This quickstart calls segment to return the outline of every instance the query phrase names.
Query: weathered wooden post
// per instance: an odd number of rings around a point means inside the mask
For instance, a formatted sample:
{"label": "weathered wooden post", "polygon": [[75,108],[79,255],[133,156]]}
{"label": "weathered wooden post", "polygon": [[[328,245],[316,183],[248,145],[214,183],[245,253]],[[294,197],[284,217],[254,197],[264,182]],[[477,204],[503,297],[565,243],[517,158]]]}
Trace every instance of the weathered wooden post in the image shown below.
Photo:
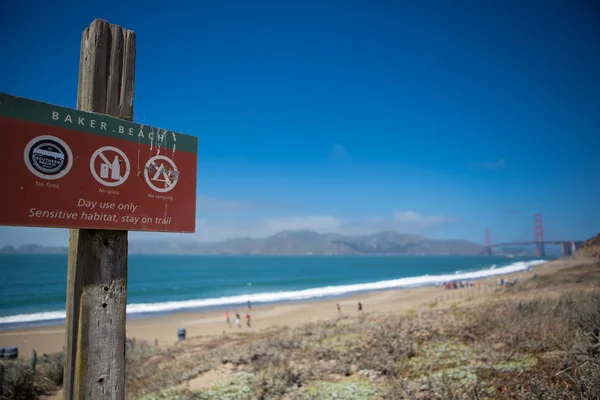
{"label": "weathered wooden post", "polygon": [[[124,399],[125,360],[125,341],[127,286],[128,231],[83,229],[71,229],[69,247],[67,293],[67,338],[64,392],[66,400],[84,399]],[[133,117],[134,80],[136,51],[135,33],[97,18],[82,34],[77,105],[80,110],[104,114],[131,121]]]}

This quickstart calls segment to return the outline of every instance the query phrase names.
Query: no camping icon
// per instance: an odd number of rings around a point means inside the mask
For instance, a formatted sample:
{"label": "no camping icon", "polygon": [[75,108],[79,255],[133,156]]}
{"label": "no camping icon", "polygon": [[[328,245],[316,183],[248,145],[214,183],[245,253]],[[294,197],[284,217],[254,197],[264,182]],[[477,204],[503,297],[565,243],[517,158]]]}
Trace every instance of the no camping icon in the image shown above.
{"label": "no camping icon", "polygon": [[112,146],[104,146],[95,151],[90,160],[90,169],[93,176],[99,183],[109,187],[113,187],[121,185],[128,178],[130,171],[130,164],[128,159],[124,152],[117,148]]}
{"label": "no camping icon", "polygon": [[149,160],[146,164],[144,171],[144,176],[147,183],[154,191],[163,193],[168,192],[175,187],[179,179],[179,172],[173,160],[165,156],[158,155],[149,159]]}

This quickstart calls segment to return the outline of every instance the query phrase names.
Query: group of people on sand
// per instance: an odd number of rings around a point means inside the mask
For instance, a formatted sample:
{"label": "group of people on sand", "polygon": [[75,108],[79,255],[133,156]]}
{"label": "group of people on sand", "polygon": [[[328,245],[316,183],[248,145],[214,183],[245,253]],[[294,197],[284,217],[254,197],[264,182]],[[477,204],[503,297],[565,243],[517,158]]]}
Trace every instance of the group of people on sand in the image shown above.
{"label": "group of people on sand", "polygon": [[502,278],[498,278],[497,282],[498,286],[512,286],[518,284],[519,280],[520,282],[520,278],[519,276],[515,276],[511,283],[508,279]]}
{"label": "group of people on sand", "polygon": [[[358,302],[357,308],[359,312],[362,312],[363,308],[363,306],[361,302]],[[336,303],[336,306],[338,313],[341,313],[341,307],[339,303]]]}
{"label": "group of people on sand", "polygon": [[[236,318],[235,321],[235,325],[239,328],[241,328],[241,318],[240,314],[237,310],[235,313]],[[251,328],[251,316],[249,312],[249,310],[246,314],[246,323],[248,328]],[[225,322],[230,326],[231,326],[231,322],[230,318],[229,311],[225,311]],[[248,308],[250,311],[251,307],[251,303],[252,302],[248,301]]]}
{"label": "group of people on sand", "polygon": [[[239,328],[241,328],[241,318],[240,314],[237,310],[235,316],[235,325]],[[251,326],[251,317],[248,311],[246,314],[246,323],[249,329]],[[229,313],[227,310],[225,313],[225,322],[230,326],[231,326],[231,322],[230,318]]]}
{"label": "group of people on sand", "polygon": [[[235,325],[239,328],[241,328],[241,318],[240,314],[237,310],[235,313]],[[248,328],[251,328],[251,316],[249,310],[246,314],[246,323]],[[229,311],[225,311],[225,322],[231,327],[231,323]],[[363,304],[359,301],[357,306],[358,312],[363,312]],[[341,307],[339,303],[336,303],[336,306],[338,313],[341,313]],[[251,304],[248,300],[248,309],[251,310]]]}
{"label": "group of people on sand", "polygon": [[[437,283],[436,286],[438,287],[442,287],[446,290],[456,289],[468,287],[480,286],[484,284],[481,282],[467,281],[464,280],[460,281],[453,281],[442,283]],[[510,286],[515,285],[519,282],[520,278],[519,276],[515,276],[512,281],[502,277],[498,278],[497,281],[498,286]]]}
{"label": "group of people on sand", "polygon": [[[473,287],[475,286],[475,282],[471,281],[467,281],[461,280],[463,281],[454,281],[443,283],[443,286],[445,290],[457,289],[460,288],[469,287]],[[435,286],[442,286],[442,284],[439,284]]]}

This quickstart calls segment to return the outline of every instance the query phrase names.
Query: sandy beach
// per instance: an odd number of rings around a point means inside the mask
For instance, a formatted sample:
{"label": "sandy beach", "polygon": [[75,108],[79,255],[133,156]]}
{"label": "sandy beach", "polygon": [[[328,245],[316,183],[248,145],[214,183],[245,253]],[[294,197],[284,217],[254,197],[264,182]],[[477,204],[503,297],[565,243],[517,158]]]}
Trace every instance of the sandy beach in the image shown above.
{"label": "sandy beach", "polygon": [[[127,324],[127,337],[154,343],[157,339],[159,346],[168,346],[177,342],[177,329],[186,328],[188,338],[223,334],[224,330],[229,334],[267,329],[277,325],[282,326],[293,326],[306,322],[329,319],[337,316],[336,303],[340,304],[342,314],[353,316],[358,314],[357,305],[358,301],[363,302],[364,312],[375,313],[402,313],[424,307],[429,303],[437,301],[442,305],[470,298],[481,298],[492,295],[497,287],[498,276],[491,278],[479,281],[482,285],[454,290],[432,287],[426,287],[411,289],[399,289],[355,295],[338,299],[333,299],[260,306],[253,306],[250,311],[252,318],[252,328],[245,327],[245,315],[248,310],[245,306],[237,309],[242,316],[242,327],[228,326],[224,321],[224,311],[214,312],[182,312],[153,317],[131,319]],[[28,357],[33,348],[40,354],[57,352],[61,350],[65,341],[65,326],[61,325],[22,329],[10,329],[0,331],[0,347],[17,346],[22,357]],[[541,275],[584,263],[582,260],[558,260],[535,266],[533,272],[521,272],[504,276],[510,279],[517,275],[523,280],[530,279],[534,273]],[[232,308],[228,310],[233,323],[236,309]]]}

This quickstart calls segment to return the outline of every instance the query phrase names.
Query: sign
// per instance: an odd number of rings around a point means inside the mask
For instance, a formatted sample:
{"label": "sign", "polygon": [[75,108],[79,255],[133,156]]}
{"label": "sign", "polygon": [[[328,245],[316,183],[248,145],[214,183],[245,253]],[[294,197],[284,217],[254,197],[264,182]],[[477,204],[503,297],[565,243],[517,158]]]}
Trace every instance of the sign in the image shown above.
{"label": "sign", "polygon": [[132,231],[195,232],[197,155],[197,137],[138,124],[102,115],[57,106],[0,93],[0,136],[3,146],[2,162],[4,166],[0,206],[0,225],[125,230]]}

